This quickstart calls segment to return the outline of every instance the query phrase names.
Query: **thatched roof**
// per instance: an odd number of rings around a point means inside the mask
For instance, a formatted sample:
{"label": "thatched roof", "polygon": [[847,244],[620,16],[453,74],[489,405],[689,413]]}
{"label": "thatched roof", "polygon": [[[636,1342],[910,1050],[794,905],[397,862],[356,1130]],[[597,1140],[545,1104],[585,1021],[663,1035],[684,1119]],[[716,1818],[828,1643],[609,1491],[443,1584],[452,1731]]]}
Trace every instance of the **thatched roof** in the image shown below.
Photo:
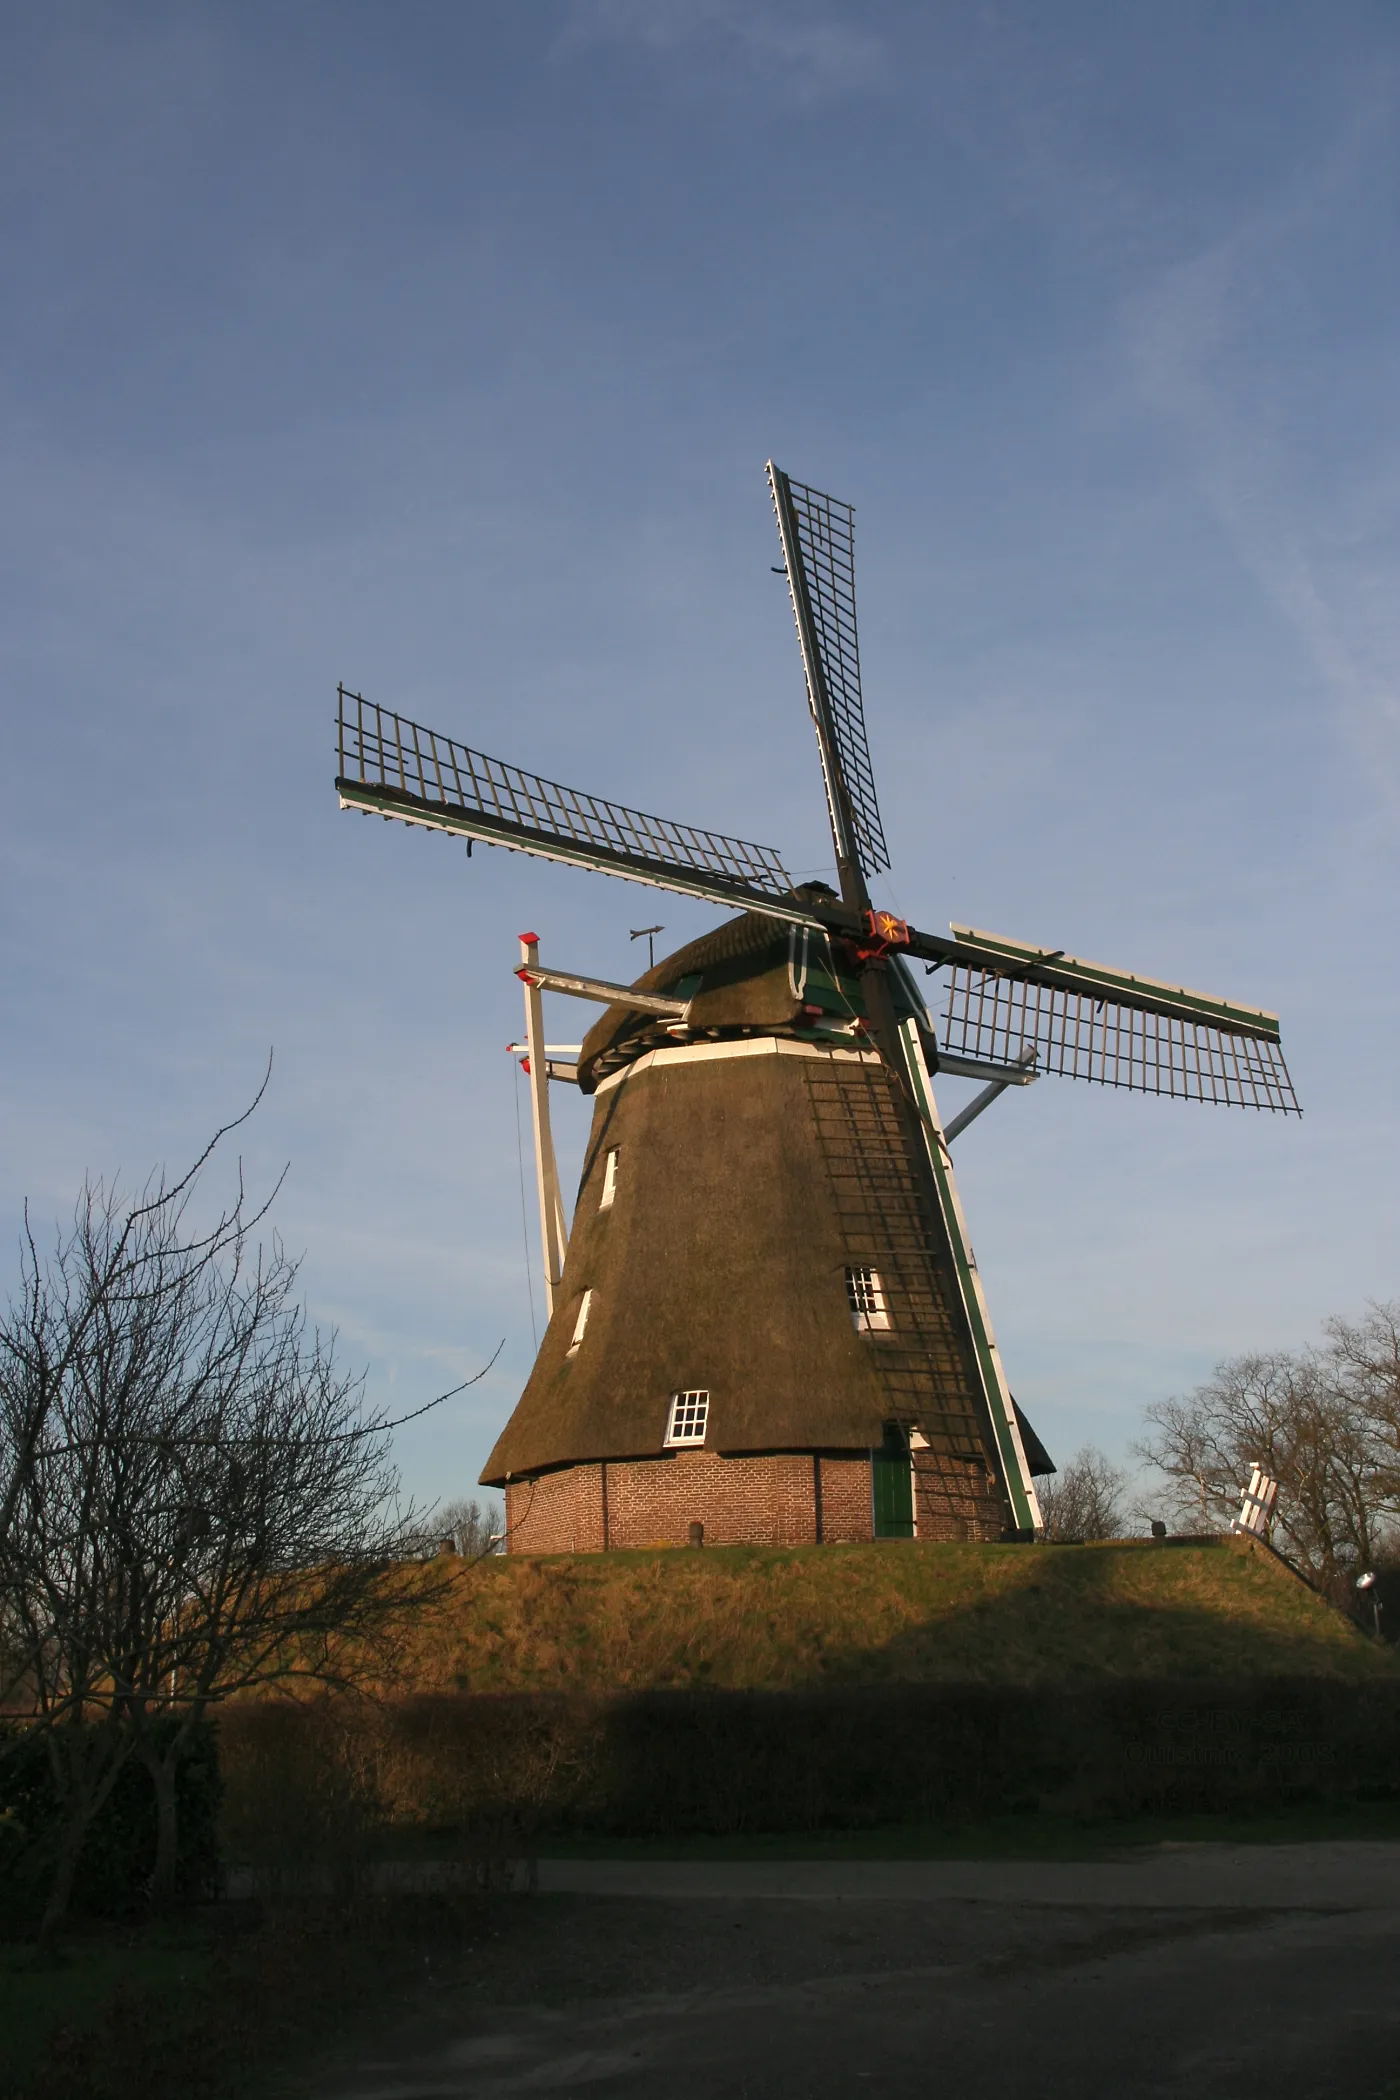
{"label": "thatched roof", "polygon": [[[908,1135],[896,1082],[861,1036],[826,1042],[803,1006],[822,1006],[835,1025],[849,1025],[853,984],[794,951],[787,927],[746,914],[655,965],[638,985],[694,997],[684,1045],[647,1017],[611,1007],[585,1040],[580,1064],[599,1091],[560,1298],[526,1389],[482,1476],[488,1483],[562,1464],[662,1453],[671,1395],[695,1387],[711,1394],[706,1448],[724,1453],[877,1447],[890,1420],[920,1427],[935,1449],[998,1466],[947,1233],[910,1161]],[[890,1331],[858,1334],[851,1318],[846,1271],[854,1265],[877,1269],[890,1307]],[[583,1341],[569,1352],[583,1292],[593,1292]],[[615,1201],[601,1207],[608,1155],[618,1151]]]}
{"label": "thatched roof", "polygon": [[[812,969],[812,941],[802,930],[763,914],[744,912],[664,958],[636,980],[635,989],[689,998],[686,1039],[721,1039],[758,1030],[793,1030],[805,1005],[816,1003],[816,990],[808,999],[806,980]],[[621,1006],[608,1007],[584,1038],[578,1065],[580,1087],[586,1093],[646,1050],[675,1040],[663,1021]],[[824,983],[830,978],[825,941],[815,935],[817,963]],[[803,885],[804,891],[825,891],[825,885]]]}

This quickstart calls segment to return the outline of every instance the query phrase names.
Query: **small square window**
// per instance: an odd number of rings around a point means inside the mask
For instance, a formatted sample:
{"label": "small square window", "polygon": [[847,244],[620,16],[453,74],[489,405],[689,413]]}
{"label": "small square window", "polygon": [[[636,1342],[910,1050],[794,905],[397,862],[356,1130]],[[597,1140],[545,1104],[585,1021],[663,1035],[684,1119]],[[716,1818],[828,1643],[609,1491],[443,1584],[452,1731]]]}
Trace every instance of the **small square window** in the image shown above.
{"label": "small square window", "polygon": [[888,1331],[891,1321],[879,1272],[872,1267],[854,1267],[846,1270],[848,1300],[853,1322],[858,1332]]}
{"label": "small square window", "polygon": [[590,1313],[593,1289],[584,1290],[579,1302],[577,1315],[567,1355],[572,1356],[577,1352],[585,1333]]}
{"label": "small square window", "polygon": [[606,1157],[604,1181],[598,1208],[603,1209],[611,1207],[615,1199],[619,1153],[618,1148],[610,1149]]}
{"label": "small square window", "polygon": [[692,1390],[678,1393],[672,1399],[665,1441],[667,1445],[699,1445],[704,1443],[706,1433],[709,1393],[705,1390]]}

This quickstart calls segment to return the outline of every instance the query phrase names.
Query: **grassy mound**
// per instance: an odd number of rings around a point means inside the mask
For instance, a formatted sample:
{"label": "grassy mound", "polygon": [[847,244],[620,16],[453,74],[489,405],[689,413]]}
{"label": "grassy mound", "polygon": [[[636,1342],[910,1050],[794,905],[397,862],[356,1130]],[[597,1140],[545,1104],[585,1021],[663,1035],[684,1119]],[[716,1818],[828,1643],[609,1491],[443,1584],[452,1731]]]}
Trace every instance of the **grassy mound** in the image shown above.
{"label": "grassy mound", "polygon": [[1073,1685],[1108,1679],[1173,1680],[1254,1677],[1395,1678],[1400,1666],[1264,1551],[1233,1539],[1217,1546],[990,1547],[911,1543],[781,1550],[735,1548],[493,1560],[461,1570],[444,1600],[421,1622],[405,1659],[406,1688],[420,1692],[610,1691],[710,1687],[734,1690],[912,1684]]}
{"label": "grassy mound", "polygon": [[478,1864],[526,1850],[541,1834],[649,1838],[955,1822],[1012,1812],[1104,1817],[1256,1813],[1393,1798],[1400,1769],[1400,1663],[1330,1608],[1273,1557],[1243,1540],[1206,1546],[996,1547],[901,1543],[791,1550],[715,1549],[496,1561],[460,1568],[415,1623],[386,1699],[248,1702],[220,1720],[231,1848],[253,1870],[279,1876],[357,1852],[375,1833],[450,1833]]}

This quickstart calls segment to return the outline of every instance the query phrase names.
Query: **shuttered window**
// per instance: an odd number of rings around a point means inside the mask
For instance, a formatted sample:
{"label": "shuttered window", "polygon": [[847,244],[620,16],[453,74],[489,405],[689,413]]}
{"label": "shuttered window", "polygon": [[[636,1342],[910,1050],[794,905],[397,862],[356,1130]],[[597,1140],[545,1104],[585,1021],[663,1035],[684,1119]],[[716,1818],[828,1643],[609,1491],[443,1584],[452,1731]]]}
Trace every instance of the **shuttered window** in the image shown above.
{"label": "shuttered window", "polygon": [[619,1154],[618,1148],[613,1148],[607,1153],[603,1186],[598,1207],[604,1209],[611,1207],[615,1199]]}

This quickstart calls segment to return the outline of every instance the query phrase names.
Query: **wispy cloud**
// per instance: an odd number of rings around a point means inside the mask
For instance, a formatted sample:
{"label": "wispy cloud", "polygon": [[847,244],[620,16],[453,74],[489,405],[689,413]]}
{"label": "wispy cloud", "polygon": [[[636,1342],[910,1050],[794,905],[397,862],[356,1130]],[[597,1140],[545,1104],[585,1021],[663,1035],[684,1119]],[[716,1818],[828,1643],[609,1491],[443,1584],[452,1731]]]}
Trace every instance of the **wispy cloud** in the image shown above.
{"label": "wispy cloud", "polygon": [[884,42],[866,30],[826,14],[798,14],[740,0],[575,0],[558,48],[567,50],[607,44],[634,46],[663,58],[701,58],[777,83],[794,101],[813,103],[883,88],[888,83],[888,60]]}
{"label": "wispy cloud", "polygon": [[1180,431],[1199,487],[1244,567],[1294,632],[1391,812],[1400,804],[1400,450],[1382,416],[1376,419],[1367,442],[1338,450],[1334,440],[1324,471],[1311,441],[1317,428],[1330,429],[1332,403],[1349,398],[1362,427],[1370,384],[1363,356],[1309,363],[1286,395],[1270,385],[1271,346],[1289,337],[1306,342],[1325,292],[1308,282],[1302,246],[1316,240],[1318,206],[1324,191],[1333,203],[1341,177],[1360,178],[1354,138],[1304,197],[1237,228],[1204,251],[1165,272],[1129,307],[1128,338],[1133,374],[1142,399]]}

